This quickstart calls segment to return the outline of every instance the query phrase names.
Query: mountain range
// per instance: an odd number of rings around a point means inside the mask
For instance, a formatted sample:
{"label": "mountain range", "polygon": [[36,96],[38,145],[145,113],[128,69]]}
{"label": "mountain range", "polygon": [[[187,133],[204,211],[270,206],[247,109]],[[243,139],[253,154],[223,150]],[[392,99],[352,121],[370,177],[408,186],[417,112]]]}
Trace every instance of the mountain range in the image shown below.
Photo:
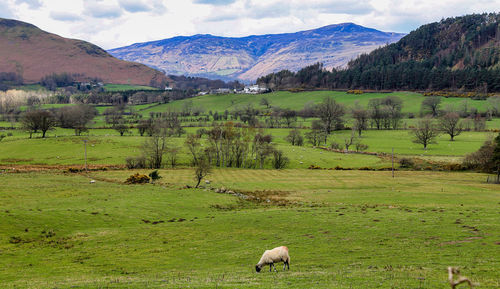
{"label": "mountain range", "polygon": [[307,65],[320,62],[328,69],[345,66],[350,60],[363,53],[367,53],[377,48],[397,41],[405,35],[401,33],[384,32],[350,23],[343,23],[295,33],[256,35],[238,38],[207,35],[182,36],[161,40],[134,44],[109,50],[108,52],[120,59],[139,62],[154,68],[162,70],[167,74],[195,76],[222,79],[239,79],[245,81],[253,81],[263,75],[285,69],[296,71]]}
{"label": "mountain range", "polygon": [[99,77],[104,83],[151,85],[164,83],[168,80],[164,74],[143,64],[130,62],[118,59],[114,57],[101,48],[88,42],[66,38],[46,32],[31,24],[20,21],[0,18],[0,72],[11,72],[22,76],[25,83],[38,83],[42,77],[52,74],[68,73],[74,75],[77,80],[82,81]]}

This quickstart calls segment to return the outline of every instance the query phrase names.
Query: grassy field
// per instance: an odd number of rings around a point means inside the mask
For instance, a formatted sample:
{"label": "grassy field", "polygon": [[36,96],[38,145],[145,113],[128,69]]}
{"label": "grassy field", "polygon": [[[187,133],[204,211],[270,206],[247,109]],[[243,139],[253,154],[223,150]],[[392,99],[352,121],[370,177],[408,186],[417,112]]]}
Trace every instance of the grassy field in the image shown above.
{"label": "grassy field", "polygon": [[[332,91],[316,91],[295,93],[284,91],[270,93],[257,95],[241,94],[215,95],[206,95],[188,99],[176,101],[158,106],[142,111],[145,115],[151,112],[159,112],[166,111],[168,107],[175,109],[180,110],[185,102],[192,101],[194,106],[199,106],[209,110],[221,112],[228,110],[230,111],[238,107],[242,107],[250,103],[256,107],[264,108],[260,103],[261,99],[265,97],[270,101],[271,106],[276,106],[298,110],[302,109],[306,103],[320,103],[326,97],[332,96],[336,101],[352,108],[356,102],[362,106],[366,107],[370,99],[387,97],[389,95],[399,96],[403,101],[403,107],[402,112],[406,114],[411,112],[416,115],[420,112],[421,104],[425,97],[422,94],[410,92],[376,93],[367,93],[359,95],[348,94],[344,92]],[[442,98],[441,108],[443,109],[449,105],[458,108],[465,99],[459,98]],[[480,111],[486,111],[488,105],[487,101],[466,99],[469,108],[475,107]]]}
{"label": "grassy field", "polygon": [[[84,161],[83,146],[83,140],[88,139],[87,153],[89,164],[104,165],[125,165],[125,157],[136,156],[141,153],[141,146],[147,138],[139,136],[136,130],[132,130],[129,135],[121,137],[114,129],[91,129],[87,135],[76,137],[71,129],[57,129],[48,133],[46,139],[38,138],[29,139],[27,134],[19,130],[8,130],[14,135],[4,138],[0,144],[0,164],[63,165],[83,165]],[[492,133],[486,132],[465,132],[458,136],[452,143],[447,135],[440,135],[437,144],[430,144],[427,150],[411,141],[412,137],[409,131],[399,130],[393,130],[381,131],[372,130],[364,132],[361,142],[369,146],[367,152],[391,153],[393,147],[397,156],[439,157],[443,160],[458,162],[466,154],[476,151],[486,139],[496,136]],[[307,144],[303,147],[293,147],[284,140],[290,129],[268,129],[264,132],[271,134],[278,148],[284,151],[290,162],[287,168],[306,168],[313,164],[325,168],[332,168],[338,166],[346,168],[357,168],[364,167],[381,168],[390,166],[389,160],[370,155],[348,154],[329,152],[314,148]],[[191,160],[188,150],[184,145],[185,136],[180,138],[172,137],[169,145],[181,147],[178,163],[182,166],[188,166]],[[343,145],[344,139],[350,136],[350,131],[339,131],[332,134],[329,139],[328,144],[334,141]],[[194,133],[197,128],[186,128],[187,133]]]}
{"label": "grassy field", "polygon": [[110,91],[115,92],[131,90],[158,90],[158,89],[153,87],[147,86],[136,85],[118,84],[106,84],[103,86],[105,91]]}
{"label": "grassy field", "polygon": [[[186,184],[193,184],[192,169],[160,170],[163,179],[155,185],[124,185],[123,180],[136,171],[110,171],[83,175],[52,172],[0,174],[0,287],[9,288],[447,288],[446,266],[460,266],[462,273],[484,288],[498,288],[500,225],[498,218],[500,199],[497,185],[484,184],[485,175],[471,173],[399,172],[393,180],[388,172],[285,170],[215,170],[208,178],[213,186],[245,191],[247,195],[261,197],[263,202],[246,201],[232,195],[218,194],[208,189],[180,189]],[[256,274],[253,269],[263,251],[281,245],[289,246],[291,259],[290,271]],[[91,178],[97,180],[95,184],[88,183]]]}

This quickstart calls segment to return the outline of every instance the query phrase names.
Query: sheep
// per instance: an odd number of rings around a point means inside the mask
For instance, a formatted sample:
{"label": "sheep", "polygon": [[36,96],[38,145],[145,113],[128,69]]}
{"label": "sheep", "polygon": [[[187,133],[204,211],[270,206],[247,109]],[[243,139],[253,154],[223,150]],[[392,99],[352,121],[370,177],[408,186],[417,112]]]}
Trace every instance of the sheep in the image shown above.
{"label": "sheep", "polygon": [[286,267],[289,270],[290,257],[288,252],[288,248],[285,246],[281,246],[275,248],[271,250],[266,250],[263,254],[260,260],[256,266],[255,265],[256,272],[260,272],[263,266],[270,264],[270,268],[269,270],[271,273],[273,266],[275,271],[277,271],[277,270],[273,263],[284,262],[284,266],[283,269],[284,271]]}

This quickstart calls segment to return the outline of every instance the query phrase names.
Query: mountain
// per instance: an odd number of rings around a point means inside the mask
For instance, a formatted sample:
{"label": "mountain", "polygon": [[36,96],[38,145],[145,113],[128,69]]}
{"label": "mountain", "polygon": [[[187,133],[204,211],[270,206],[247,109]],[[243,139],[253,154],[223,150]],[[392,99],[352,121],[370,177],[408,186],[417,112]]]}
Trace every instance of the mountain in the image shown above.
{"label": "mountain", "polygon": [[295,87],[318,87],[334,89],[375,89],[442,90],[474,91],[484,96],[486,92],[500,92],[500,13],[484,13],[450,18],[424,25],[413,31],[395,43],[377,49],[368,54],[363,54],[348,63],[347,69],[337,70],[330,72],[326,71],[320,66],[312,66],[306,67],[295,73],[284,71],[267,75],[260,78],[258,82],[276,89]]}
{"label": "mountain", "polygon": [[327,69],[346,65],[348,61],[362,53],[368,52],[388,43],[392,43],[400,39],[404,34],[383,32],[350,23],[344,23],[296,33],[274,34],[236,38],[205,35],[184,36],[149,42],[139,43],[124,47],[108,50],[112,55],[125,60],[136,61],[158,69],[162,69],[168,74],[180,74],[213,78],[248,80],[252,81],[263,75],[285,69],[296,71],[307,65],[319,62],[323,63]]}
{"label": "mountain", "polygon": [[36,83],[44,76],[55,73],[64,73],[75,74],[77,80],[83,81],[92,78],[100,78],[106,83],[147,85],[158,84],[167,81],[163,73],[142,64],[125,61],[115,58],[99,47],[84,41],[64,38],[57,35],[46,32],[31,24],[19,21],[0,18],[0,71],[5,73],[12,72],[19,74],[23,77],[25,83]]}

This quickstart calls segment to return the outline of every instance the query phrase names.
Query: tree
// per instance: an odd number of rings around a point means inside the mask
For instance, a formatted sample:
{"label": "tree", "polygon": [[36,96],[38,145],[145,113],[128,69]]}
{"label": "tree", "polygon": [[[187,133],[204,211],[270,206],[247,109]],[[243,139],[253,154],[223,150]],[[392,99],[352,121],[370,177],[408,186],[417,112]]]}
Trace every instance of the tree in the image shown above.
{"label": "tree", "polygon": [[344,141],[345,147],[345,151],[348,152],[350,146],[357,142],[357,139],[355,135],[355,131],[353,130],[352,129],[350,137],[345,138]]}
{"label": "tree", "polygon": [[163,159],[164,154],[166,153],[168,148],[167,143],[167,138],[166,134],[165,129],[163,129],[157,132],[147,139],[146,139],[142,147],[143,153],[147,160],[149,168],[158,169],[162,167]]}
{"label": "tree", "polygon": [[201,144],[200,143],[200,138],[198,135],[194,134],[188,134],[185,143],[193,157],[192,163],[195,165],[200,161],[202,152],[200,148]]}
{"label": "tree", "polygon": [[443,131],[451,137],[450,141],[454,141],[454,137],[460,135],[463,129],[463,126],[458,113],[454,112],[447,112],[440,120],[440,126]]}
{"label": "tree", "polygon": [[323,128],[328,136],[333,130],[338,129],[343,125],[342,117],[345,113],[344,107],[340,104],[336,103],[336,101],[331,97],[326,97],[322,103],[318,104],[316,112],[318,116],[323,124]]}
{"label": "tree", "polygon": [[369,112],[365,109],[359,107],[355,107],[352,111],[353,119],[354,117],[354,122],[353,129],[354,129],[358,132],[358,136],[361,136],[363,130],[366,130],[369,116]]}
{"label": "tree", "polygon": [[261,97],[260,104],[261,105],[263,105],[267,107],[265,108],[269,108],[271,103],[270,102],[268,98],[267,97],[263,97],[262,99]]}
{"label": "tree", "polygon": [[114,125],[114,129],[121,134],[119,135],[121,136],[125,135],[123,134],[129,131],[129,126],[127,124],[126,125],[122,119],[120,122]]}
{"label": "tree", "polygon": [[32,133],[36,133],[39,129],[42,133],[42,138],[45,138],[46,132],[54,127],[57,123],[53,113],[47,110],[43,110],[39,109],[40,110],[31,110],[26,112],[23,118],[22,123],[22,127],[30,133],[30,138],[32,137]]}
{"label": "tree", "polygon": [[296,129],[291,130],[286,138],[286,140],[292,144],[294,146],[302,146],[303,144],[303,138],[301,133],[300,130]]}
{"label": "tree", "polygon": [[426,149],[428,144],[432,143],[436,143],[435,139],[439,134],[439,132],[437,128],[432,119],[429,118],[425,118],[419,121],[418,120],[417,126],[413,131],[414,138],[413,142],[415,143],[422,144],[424,148],[425,149]]}
{"label": "tree", "polygon": [[196,165],[195,174],[195,178],[197,181],[195,188],[199,188],[198,187],[201,181],[204,177],[210,173],[211,169],[210,164],[206,157],[201,157],[198,159],[198,163]]}
{"label": "tree", "polygon": [[437,116],[439,112],[439,108],[441,101],[441,97],[437,96],[428,96],[422,101],[421,108],[422,106],[422,110],[429,109],[431,112],[433,117]]}
{"label": "tree", "polygon": [[372,119],[371,124],[372,128],[374,123],[377,129],[382,129],[383,125],[383,120],[385,117],[384,113],[385,113],[381,99],[377,98],[373,98],[375,99],[370,99],[368,104],[369,110],[369,117]]}
{"label": "tree", "polygon": [[495,146],[493,152],[492,156],[490,160],[492,171],[497,173],[497,180],[500,180],[500,132],[499,135],[495,138],[494,143]]}
{"label": "tree", "polygon": [[285,121],[287,128],[288,128],[292,127],[293,123],[297,120],[297,113],[295,110],[287,109],[283,109],[280,114]]}
{"label": "tree", "polygon": [[57,110],[56,115],[60,125],[64,128],[73,128],[75,131],[75,135],[79,136],[82,132],[87,131],[87,124],[97,115],[97,111],[94,107],[87,105],[79,105],[75,106],[69,106],[63,107]]}
{"label": "tree", "polygon": [[274,150],[273,153],[274,158],[273,159],[273,167],[276,169],[281,169],[285,168],[289,161],[288,156],[287,158],[281,150]]}
{"label": "tree", "polygon": [[153,125],[153,119],[142,119],[144,120],[140,120],[136,127],[137,128],[140,135],[141,136],[143,136],[145,132],[147,132]]}

